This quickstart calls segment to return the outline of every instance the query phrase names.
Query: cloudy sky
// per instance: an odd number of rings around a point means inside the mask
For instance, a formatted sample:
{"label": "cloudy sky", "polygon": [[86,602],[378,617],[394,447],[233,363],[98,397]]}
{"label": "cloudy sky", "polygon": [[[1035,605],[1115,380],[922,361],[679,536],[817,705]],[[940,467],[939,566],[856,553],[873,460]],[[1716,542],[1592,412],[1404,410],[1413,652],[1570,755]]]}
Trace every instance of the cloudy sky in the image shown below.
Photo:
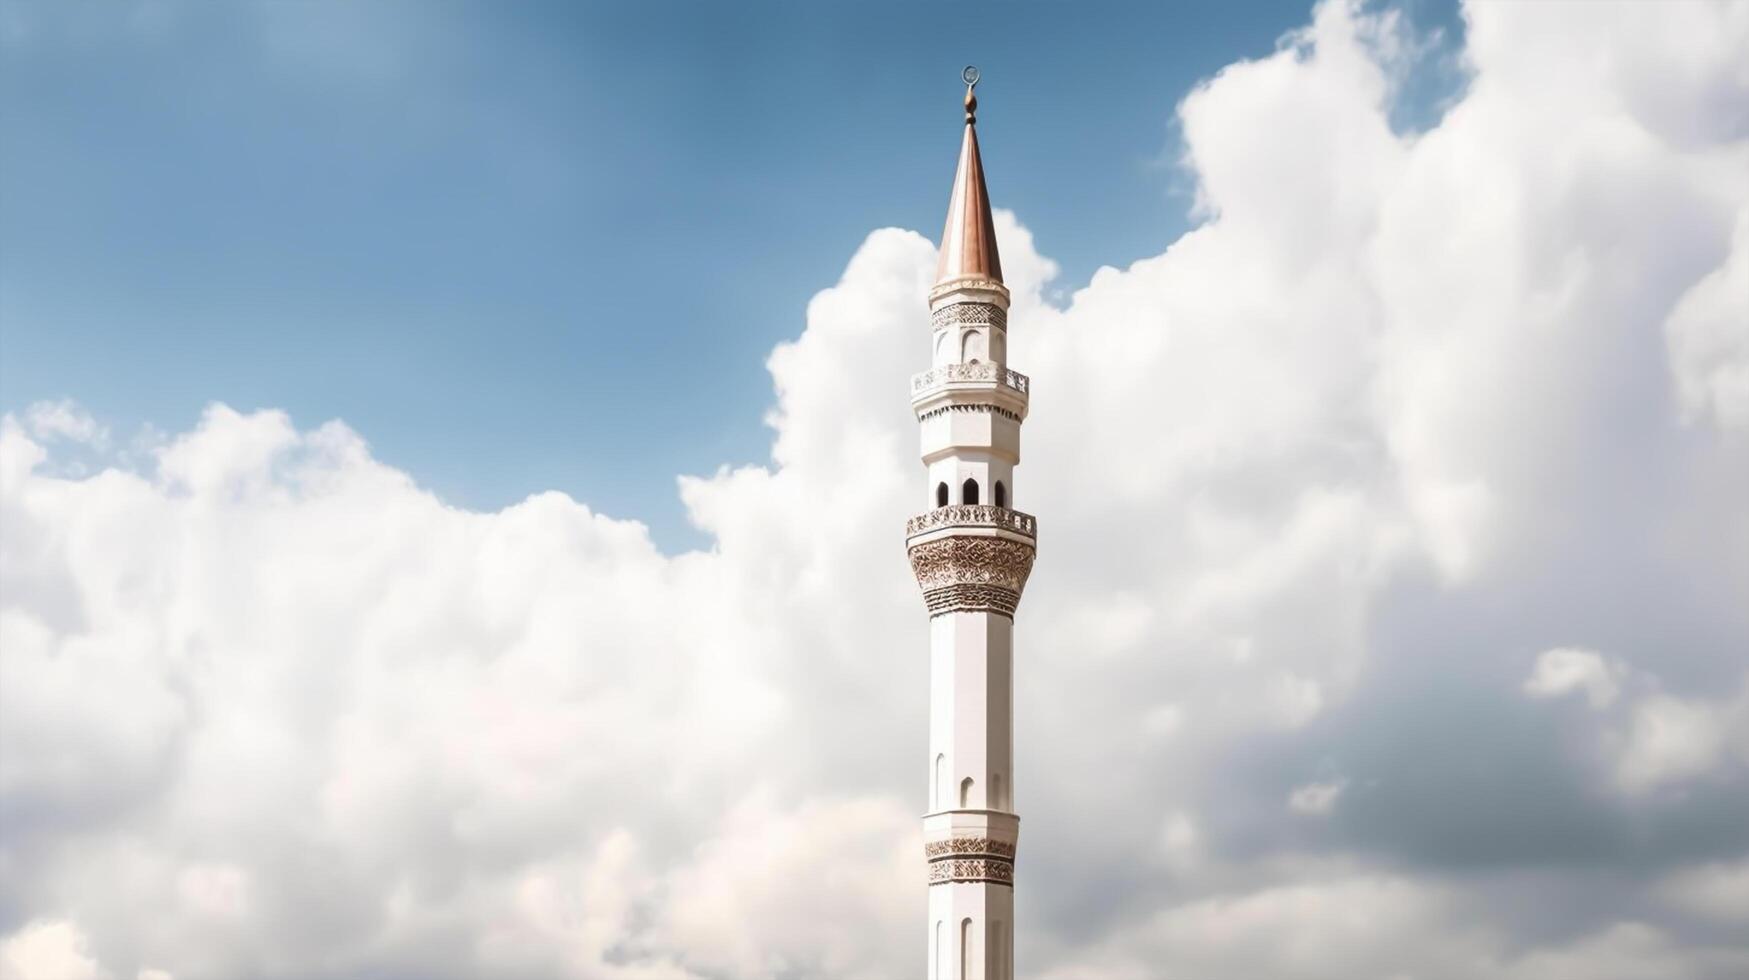
{"label": "cloudy sky", "polygon": [[530,6],[0,6],[0,979],[447,978],[693,980],[916,977],[923,967],[926,621],[900,542],[921,478],[905,380],[927,360],[925,290],[957,144],[958,65],[983,65],[981,129],[1014,304],[1010,360],[1035,381],[1016,504],[1040,517],[1041,555],[1017,622],[1018,968],[1040,980],[1742,978],[1749,967],[1749,212],[1749,3],[1324,4],[1163,13],[1060,5],[988,8],[969,39],[967,8],[592,11]]}

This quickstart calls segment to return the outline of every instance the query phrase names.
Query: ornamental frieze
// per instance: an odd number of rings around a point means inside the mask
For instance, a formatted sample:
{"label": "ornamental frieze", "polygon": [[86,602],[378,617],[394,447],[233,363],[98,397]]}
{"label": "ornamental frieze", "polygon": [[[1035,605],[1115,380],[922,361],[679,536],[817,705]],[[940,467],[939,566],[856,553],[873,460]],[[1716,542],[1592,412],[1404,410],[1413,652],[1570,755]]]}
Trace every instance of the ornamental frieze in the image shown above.
{"label": "ornamental frieze", "polygon": [[1012,886],[1014,879],[1014,869],[1012,864],[1006,861],[990,859],[954,859],[934,862],[928,865],[928,885],[933,885],[957,882],[986,882]]}
{"label": "ornamental frieze", "polygon": [[983,612],[999,614],[1013,619],[1021,594],[1014,590],[994,586],[972,585],[954,585],[924,591],[925,604],[931,617],[958,612]]}
{"label": "ornamental frieze", "polygon": [[1017,848],[1016,843],[987,837],[951,837],[947,839],[925,842],[925,858],[932,861],[957,856],[992,856],[1014,860]]}
{"label": "ornamental frieze", "polygon": [[937,330],[963,326],[988,326],[1006,330],[1006,311],[996,304],[988,303],[963,302],[948,305],[933,311],[931,316],[932,328]]}
{"label": "ornamental frieze", "polygon": [[925,592],[946,587],[972,585],[991,586],[1012,591],[1017,597],[1022,592],[1035,556],[1033,543],[991,536],[954,535],[912,545],[909,549],[910,562],[919,585]]}

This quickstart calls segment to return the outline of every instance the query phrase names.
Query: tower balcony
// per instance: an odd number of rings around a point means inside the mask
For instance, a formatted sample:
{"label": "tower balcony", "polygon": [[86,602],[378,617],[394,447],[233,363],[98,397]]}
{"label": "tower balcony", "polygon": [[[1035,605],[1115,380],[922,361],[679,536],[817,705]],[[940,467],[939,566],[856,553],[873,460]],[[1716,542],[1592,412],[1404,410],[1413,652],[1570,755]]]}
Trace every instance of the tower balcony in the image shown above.
{"label": "tower balcony", "polygon": [[1037,522],[1033,515],[994,505],[951,505],[931,509],[908,519],[906,527],[907,544],[919,543],[919,539],[943,536],[957,532],[989,532],[1003,537],[1013,536],[1030,543],[1035,542]]}
{"label": "tower balcony", "polygon": [[957,612],[988,612],[1013,617],[1036,554],[1036,517],[994,505],[942,506],[913,517],[907,522],[907,552],[931,617]]}
{"label": "tower balcony", "polygon": [[912,377],[912,406],[920,422],[954,411],[972,411],[995,415],[1016,424],[1024,420],[1028,411],[1030,382],[1027,376],[992,362],[947,363]]}
{"label": "tower balcony", "polygon": [[911,388],[914,403],[939,391],[957,388],[975,391],[987,390],[993,385],[1000,389],[1006,389],[1024,400],[1029,393],[1030,379],[1025,375],[992,362],[972,362],[940,365],[928,371],[913,375]]}

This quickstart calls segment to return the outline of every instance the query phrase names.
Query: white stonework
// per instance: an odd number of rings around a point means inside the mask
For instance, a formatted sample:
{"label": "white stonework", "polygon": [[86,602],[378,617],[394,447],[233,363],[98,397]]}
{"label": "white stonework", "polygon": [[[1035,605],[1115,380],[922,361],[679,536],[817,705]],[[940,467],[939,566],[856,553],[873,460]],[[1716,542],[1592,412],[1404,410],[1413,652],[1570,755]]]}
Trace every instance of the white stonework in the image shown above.
{"label": "white stonework", "polygon": [[927,813],[924,818],[928,903],[928,979],[933,980],[1011,980],[1013,973],[1013,891],[1019,820],[1014,811],[1013,724],[1013,615],[1032,564],[1037,522],[1014,509],[1020,426],[1027,415],[1030,381],[1006,367],[1008,290],[1002,284],[971,113],[976,104],[968,95],[966,138],[944,235],[941,279],[929,295],[933,336],[931,368],[912,380],[912,403],[920,425],[922,459],[926,467],[925,508],[907,525],[907,548],[931,618],[931,686]]}

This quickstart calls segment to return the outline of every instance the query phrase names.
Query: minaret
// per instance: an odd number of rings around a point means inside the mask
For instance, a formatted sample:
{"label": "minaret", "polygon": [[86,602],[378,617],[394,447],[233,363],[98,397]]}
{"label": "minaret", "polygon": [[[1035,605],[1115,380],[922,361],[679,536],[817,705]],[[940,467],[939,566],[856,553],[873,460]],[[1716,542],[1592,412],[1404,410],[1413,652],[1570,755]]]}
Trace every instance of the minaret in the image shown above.
{"label": "minaret", "polygon": [[907,550],[931,619],[931,689],[928,810],[924,818],[928,889],[928,979],[933,980],[1012,980],[1013,882],[1019,819],[1013,810],[1012,632],[1015,611],[1035,556],[1035,519],[1013,509],[1020,426],[1028,411],[1028,378],[1006,368],[1006,317],[1010,296],[1003,282],[975,127],[977,71],[967,67],[963,143],[941,246],[937,281],[929,294],[933,347],[932,368],[912,378],[912,402],[921,430],[922,458],[927,470],[925,510],[907,524]]}

